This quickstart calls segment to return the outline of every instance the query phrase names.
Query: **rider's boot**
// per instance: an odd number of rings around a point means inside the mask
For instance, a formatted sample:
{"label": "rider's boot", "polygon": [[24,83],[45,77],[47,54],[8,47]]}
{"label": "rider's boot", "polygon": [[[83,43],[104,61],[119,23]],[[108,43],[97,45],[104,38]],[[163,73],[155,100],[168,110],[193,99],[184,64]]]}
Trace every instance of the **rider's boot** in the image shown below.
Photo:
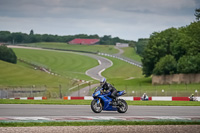
{"label": "rider's boot", "polygon": [[117,104],[117,100],[115,99],[113,99],[111,104],[114,106],[118,105]]}

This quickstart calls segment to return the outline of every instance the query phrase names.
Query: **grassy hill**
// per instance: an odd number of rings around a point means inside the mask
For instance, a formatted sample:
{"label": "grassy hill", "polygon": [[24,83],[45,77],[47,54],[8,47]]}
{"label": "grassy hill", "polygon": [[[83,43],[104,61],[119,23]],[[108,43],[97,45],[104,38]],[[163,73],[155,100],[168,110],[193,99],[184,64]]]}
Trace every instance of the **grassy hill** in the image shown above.
{"label": "grassy hill", "polygon": [[[24,49],[13,49],[16,54],[18,58],[25,60],[25,63],[18,60],[17,64],[13,64],[1,61],[0,62],[0,88],[27,88],[27,91],[31,89],[34,84],[36,90],[42,88],[46,88],[48,92],[48,97],[59,97],[59,85],[63,86],[62,87],[62,93],[65,95],[70,92],[68,89],[82,83],[72,79],[92,80],[89,76],[85,75],[85,71],[97,65],[98,65],[98,61],[94,59],[87,56],[79,55],[76,54],[57,51],[36,50]],[[43,67],[50,69],[52,72],[58,75],[52,75],[34,68],[34,66],[28,64],[28,63]],[[76,90],[79,88],[74,88],[71,92]],[[87,85],[85,83],[82,87]]]}
{"label": "grassy hill", "polygon": [[133,47],[127,47],[125,48],[121,48],[125,51],[124,52],[122,55],[131,59],[135,60],[139,62],[141,62],[141,56],[138,55]]}
{"label": "grassy hill", "polygon": [[98,65],[98,64],[97,60],[94,59],[87,56],[80,55],[72,53],[63,52],[55,51],[38,50],[22,49],[13,49],[17,56],[19,58],[23,59],[39,66],[42,66],[49,69],[54,73],[70,78],[76,78],[84,80],[91,80],[91,78],[85,74],[86,71],[91,68]]}
{"label": "grassy hill", "polygon": [[[90,52],[101,52],[111,54],[115,54],[119,52],[118,50],[114,48],[114,45],[72,45],[65,43],[48,42],[43,42],[39,43],[33,43],[25,44],[23,45],[34,47],[52,48],[62,49],[71,50],[83,51]],[[124,51],[123,56],[130,58],[137,61],[141,62],[141,57],[136,53],[134,48],[132,47],[125,47],[127,48],[122,48]]]}
{"label": "grassy hill", "polygon": [[141,68],[138,67],[125,62],[115,58],[107,57],[105,57],[109,59],[113,62],[113,66],[107,69],[102,74],[109,79],[118,78],[122,79],[126,80],[124,79],[135,78],[139,78],[143,77]]}
{"label": "grassy hill", "polygon": [[51,48],[63,49],[70,50],[85,51],[90,52],[102,52],[112,54],[118,53],[118,50],[113,47],[115,46],[107,45],[72,45],[65,43],[47,42],[40,42],[42,43],[37,43],[23,44],[25,45],[33,47],[36,47]]}
{"label": "grassy hill", "polygon": [[71,80],[70,79],[58,76],[54,76],[44,72],[37,70],[31,69],[21,65],[17,64],[8,63],[0,60],[0,81],[0,86],[26,86],[35,85],[42,86],[46,85],[49,87],[54,87],[60,85],[58,84],[62,84],[66,86],[71,84]]}

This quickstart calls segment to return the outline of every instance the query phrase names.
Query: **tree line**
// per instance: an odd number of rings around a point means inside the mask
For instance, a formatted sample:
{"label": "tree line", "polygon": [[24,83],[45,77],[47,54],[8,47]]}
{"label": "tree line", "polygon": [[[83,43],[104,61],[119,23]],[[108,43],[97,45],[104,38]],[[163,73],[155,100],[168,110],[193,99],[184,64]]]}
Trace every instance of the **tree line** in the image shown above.
{"label": "tree line", "polygon": [[200,73],[200,21],[196,21],[187,26],[179,28],[170,28],[165,30],[161,32],[156,32],[152,33],[142,55],[143,59],[142,58],[143,68],[143,72],[147,77],[153,75],[151,74],[160,75],[164,75],[182,73],[186,74],[189,73]]}
{"label": "tree line", "polygon": [[24,43],[28,43],[45,42],[64,42],[66,43],[76,38],[87,39],[100,39],[100,40],[99,44],[110,45],[114,45],[118,42],[123,43],[128,43],[133,44],[136,42],[134,41],[133,41],[121,39],[118,37],[113,37],[110,35],[105,35],[102,37],[98,36],[97,34],[93,35],[82,34],[72,35],[67,35],[63,36],[47,34],[34,34],[34,32],[32,29],[29,34],[24,33],[20,32],[15,32],[11,33],[10,31],[0,31],[0,42],[3,42],[11,44]]}
{"label": "tree line", "polygon": [[155,32],[151,34],[149,39],[145,40],[140,40],[137,42],[141,42],[142,46],[142,53],[138,53],[142,55],[143,73],[146,77],[153,75],[151,74],[157,75],[161,75],[176,74],[181,73],[185,74],[192,73],[200,73],[200,18],[200,8],[195,10],[195,16],[197,21],[196,22],[192,22],[191,24],[184,27],[176,28],[170,28],[165,30],[161,32]]}

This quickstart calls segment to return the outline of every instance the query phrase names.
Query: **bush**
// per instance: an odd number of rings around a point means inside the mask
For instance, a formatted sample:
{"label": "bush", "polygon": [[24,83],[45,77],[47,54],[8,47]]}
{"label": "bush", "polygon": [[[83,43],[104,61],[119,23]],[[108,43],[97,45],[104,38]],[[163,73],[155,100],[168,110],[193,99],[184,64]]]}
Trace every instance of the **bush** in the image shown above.
{"label": "bush", "polygon": [[156,63],[155,67],[153,71],[153,74],[158,75],[167,75],[176,73],[176,69],[177,63],[175,59],[172,55],[166,55],[165,57],[161,58],[157,64]]}
{"label": "bush", "polygon": [[7,46],[3,45],[1,46],[0,47],[0,60],[1,60],[12,63],[16,64],[17,62],[17,57],[14,52],[11,48],[7,48]]}

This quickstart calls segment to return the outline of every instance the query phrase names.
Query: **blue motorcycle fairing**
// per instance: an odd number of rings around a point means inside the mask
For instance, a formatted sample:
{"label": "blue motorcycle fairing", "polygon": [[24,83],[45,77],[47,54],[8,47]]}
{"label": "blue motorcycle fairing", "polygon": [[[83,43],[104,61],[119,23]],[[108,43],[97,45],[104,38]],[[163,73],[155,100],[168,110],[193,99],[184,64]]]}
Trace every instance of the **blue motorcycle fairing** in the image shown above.
{"label": "blue motorcycle fairing", "polygon": [[98,98],[97,100],[97,104],[101,103],[100,102]]}
{"label": "blue motorcycle fairing", "polygon": [[101,95],[103,96],[100,96],[101,100],[103,100],[104,103],[103,110],[110,111],[117,111],[117,108],[112,106],[110,103],[112,102],[112,98],[109,97],[105,95]]}
{"label": "blue motorcycle fairing", "polygon": [[101,95],[101,92],[99,91],[95,91],[97,92],[93,93],[93,97],[97,97],[97,96]]}
{"label": "blue motorcycle fairing", "polygon": [[124,94],[125,93],[124,89],[123,91],[119,91],[117,92],[117,96],[120,96]]}
{"label": "blue motorcycle fairing", "polygon": [[[101,94],[101,90],[103,89],[97,89],[99,90],[95,90],[95,92],[93,94],[94,99],[97,100],[97,104],[101,103],[100,102],[100,100],[102,100],[103,106],[103,110],[110,111],[117,111],[117,108],[112,106],[110,103],[112,102],[112,98],[109,97],[109,96],[111,93],[112,92],[106,93]],[[120,93],[120,95],[123,95],[123,93]]]}
{"label": "blue motorcycle fairing", "polygon": [[94,99],[97,101],[97,104],[100,104],[100,100],[99,99],[103,100],[104,105],[103,103],[104,107],[103,105],[103,110],[110,111],[117,111],[117,108],[116,107],[112,107],[112,105],[110,105],[110,103],[112,100],[112,98],[104,96],[100,96],[97,98]]}

